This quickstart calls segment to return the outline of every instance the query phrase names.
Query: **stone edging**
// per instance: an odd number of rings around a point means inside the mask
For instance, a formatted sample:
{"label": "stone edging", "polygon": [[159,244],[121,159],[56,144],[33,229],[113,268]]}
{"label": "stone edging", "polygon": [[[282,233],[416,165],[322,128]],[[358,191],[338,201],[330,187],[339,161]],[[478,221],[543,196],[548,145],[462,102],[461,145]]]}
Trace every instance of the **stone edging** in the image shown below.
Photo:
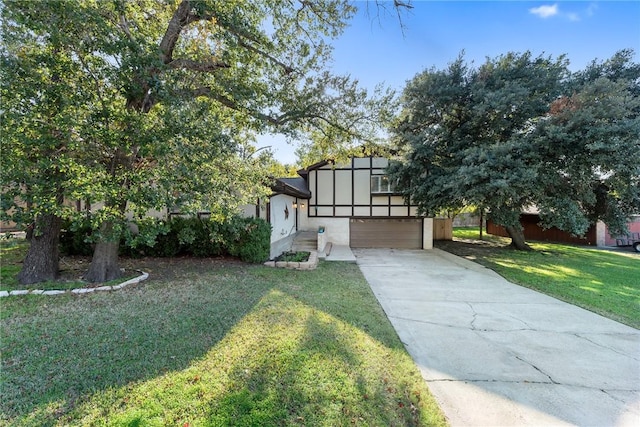
{"label": "stone edging", "polygon": [[58,295],[67,293],[82,294],[91,293],[97,291],[112,291],[121,289],[128,285],[138,283],[145,280],[149,277],[148,273],[141,271],[138,272],[142,275],[126,281],[117,285],[109,286],[104,286],[92,288],[78,288],[67,290],[24,290],[0,291],[0,297],[16,296],[21,295]]}
{"label": "stone edging", "polygon": [[310,251],[308,261],[303,262],[281,261],[268,261],[263,264],[266,266],[278,268],[283,268],[299,270],[313,270],[317,267],[318,263],[318,256],[317,251]]}

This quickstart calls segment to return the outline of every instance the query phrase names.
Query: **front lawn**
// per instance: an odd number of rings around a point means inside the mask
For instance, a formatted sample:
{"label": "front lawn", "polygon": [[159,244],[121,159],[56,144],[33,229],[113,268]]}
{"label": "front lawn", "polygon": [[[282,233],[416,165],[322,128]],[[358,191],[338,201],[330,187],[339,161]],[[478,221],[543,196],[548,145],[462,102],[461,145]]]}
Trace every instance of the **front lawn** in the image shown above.
{"label": "front lawn", "polygon": [[468,258],[494,270],[510,281],[531,288],[640,329],[640,257],[633,253],[614,252],[585,247],[547,243],[530,242],[533,252],[516,251],[505,246],[510,240],[489,235],[485,241],[473,240],[478,238],[478,228],[454,229],[454,238],[461,241],[454,242],[438,243],[438,247]]}
{"label": "front lawn", "polygon": [[356,265],[322,262],[315,271],[293,271],[212,259],[142,260],[140,268],[152,274],[148,281],[122,290],[103,294],[11,297],[1,299],[3,321],[1,326],[2,374],[1,424],[26,425],[74,425],[241,426],[284,425],[329,426],[360,425],[381,426],[446,425],[444,419],[411,358],[407,354]]}

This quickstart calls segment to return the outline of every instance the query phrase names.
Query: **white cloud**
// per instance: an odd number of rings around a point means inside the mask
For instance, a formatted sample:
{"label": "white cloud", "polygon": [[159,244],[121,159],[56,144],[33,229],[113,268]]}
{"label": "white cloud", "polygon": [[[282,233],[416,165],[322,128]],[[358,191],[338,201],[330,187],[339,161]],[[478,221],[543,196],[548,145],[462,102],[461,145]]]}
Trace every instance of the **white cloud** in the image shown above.
{"label": "white cloud", "polygon": [[598,7],[599,6],[595,3],[590,3],[586,11],[587,16],[593,16]]}
{"label": "white cloud", "polygon": [[567,16],[570,21],[580,21],[580,16],[576,13],[567,13]]}
{"label": "white cloud", "polygon": [[558,14],[558,7],[557,3],[552,5],[544,5],[534,8],[529,9],[529,12],[542,18],[548,18]]}

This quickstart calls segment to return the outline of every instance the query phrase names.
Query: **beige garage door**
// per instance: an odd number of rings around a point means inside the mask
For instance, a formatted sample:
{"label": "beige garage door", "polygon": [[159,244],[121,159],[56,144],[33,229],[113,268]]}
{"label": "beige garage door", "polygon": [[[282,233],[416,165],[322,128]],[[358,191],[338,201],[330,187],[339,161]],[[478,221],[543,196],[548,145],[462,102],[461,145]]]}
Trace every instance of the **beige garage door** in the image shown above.
{"label": "beige garage door", "polygon": [[422,249],[422,219],[414,218],[352,218],[350,221],[350,246],[356,248],[389,248],[418,249]]}

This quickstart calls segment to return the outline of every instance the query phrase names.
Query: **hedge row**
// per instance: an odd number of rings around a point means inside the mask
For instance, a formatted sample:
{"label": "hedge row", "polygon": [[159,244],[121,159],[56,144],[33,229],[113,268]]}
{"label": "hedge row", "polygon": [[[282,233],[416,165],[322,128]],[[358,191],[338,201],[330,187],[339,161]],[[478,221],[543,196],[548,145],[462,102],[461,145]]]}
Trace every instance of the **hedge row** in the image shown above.
{"label": "hedge row", "polygon": [[[124,256],[137,257],[143,256],[164,257],[173,257],[183,255],[202,257],[223,256],[227,255],[237,257],[246,262],[260,263],[268,259],[270,254],[270,225],[262,219],[233,217],[226,221],[220,222],[193,217],[186,218],[175,217],[168,221],[152,218],[146,218],[131,224],[125,231],[120,242],[120,254]],[[92,236],[90,225],[76,224],[65,228],[61,235],[61,251],[68,255],[91,255],[93,251]]]}

